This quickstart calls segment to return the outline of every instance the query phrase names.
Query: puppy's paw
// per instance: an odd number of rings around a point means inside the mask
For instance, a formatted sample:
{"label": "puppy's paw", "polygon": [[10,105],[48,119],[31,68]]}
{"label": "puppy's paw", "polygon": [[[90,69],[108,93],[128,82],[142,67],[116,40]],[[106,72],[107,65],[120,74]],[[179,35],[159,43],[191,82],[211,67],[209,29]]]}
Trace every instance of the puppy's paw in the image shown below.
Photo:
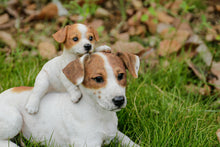
{"label": "puppy's paw", "polygon": [[111,47],[110,47],[106,45],[104,45],[97,47],[95,50],[95,52],[111,52]]}
{"label": "puppy's paw", "polygon": [[73,103],[78,103],[82,97],[82,95],[80,91],[77,91],[73,94],[71,94],[71,99]]}
{"label": "puppy's paw", "polygon": [[38,112],[39,110],[39,102],[35,101],[34,101],[30,99],[26,105],[25,107],[26,111],[30,114],[34,114]]}

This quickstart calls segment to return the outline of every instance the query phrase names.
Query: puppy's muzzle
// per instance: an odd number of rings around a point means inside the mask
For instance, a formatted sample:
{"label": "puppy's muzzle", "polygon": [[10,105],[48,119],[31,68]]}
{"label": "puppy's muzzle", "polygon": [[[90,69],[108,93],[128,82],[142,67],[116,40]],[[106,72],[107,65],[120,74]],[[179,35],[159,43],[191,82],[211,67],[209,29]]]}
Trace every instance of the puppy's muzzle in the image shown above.
{"label": "puppy's muzzle", "polygon": [[85,44],[84,46],[84,50],[85,49],[87,53],[91,50],[92,47],[91,44]]}
{"label": "puppy's muzzle", "polygon": [[125,100],[124,96],[117,96],[112,99],[112,100],[115,106],[117,106],[119,108],[124,104]]}

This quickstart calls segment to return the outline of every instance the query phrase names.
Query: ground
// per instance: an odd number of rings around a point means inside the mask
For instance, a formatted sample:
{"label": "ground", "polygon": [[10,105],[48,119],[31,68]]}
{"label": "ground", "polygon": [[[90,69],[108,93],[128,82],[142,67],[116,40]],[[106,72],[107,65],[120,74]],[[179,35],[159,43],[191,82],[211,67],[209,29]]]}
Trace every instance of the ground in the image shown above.
{"label": "ground", "polygon": [[[114,51],[121,50],[131,52],[137,54],[141,57],[141,66],[138,79],[133,79],[132,76],[128,76],[127,96],[129,105],[118,113],[119,123],[119,129],[134,141],[142,146],[220,146],[215,132],[220,128],[219,80],[220,76],[219,68],[220,54],[219,33],[220,35],[220,16],[219,3],[203,2],[199,0],[185,1],[176,0],[177,6],[173,1],[153,0],[147,2],[136,0],[129,0],[125,1],[121,0],[117,2],[111,0],[104,2],[100,0],[93,3],[86,1],[71,2],[63,1],[64,7],[68,10],[71,15],[59,17],[55,16],[49,19],[40,19],[26,20],[31,14],[35,14],[35,10],[40,10],[47,5],[49,1],[43,1],[36,3],[31,1],[21,2],[10,5],[19,16],[6,9],[9,4],[7,0],[5,0],[0,7],[0,16],[9,14],[9,20],[5,23],[1,24],[1,16],[0,21],[0,88],[1,92],[11,87],[24,86],[33,86],[36,75],[47,61],[57,55],[62,51],[62,45],[57,44],[50,36],[63,26],[77,22],[85,23],[94,27],[99,32],[100,38],[99,44],[107,44],[111,46]],[[12,140],[19,144],[28,146],[39,146],[39,143],[32,143],[20,134]],[[7,28],[1,29],[4,24],[11,23],[19,18],[20,22]],[[201,41],[191,42],[189,38],[197,34]],[[198,46],[205,45],[205,55],[198,50]],[[118,144],[114,141],[108,146],[115,146]],[[44,50],[46,45],[50,50]],[[20,140],[24,140],[22,144]],[[43,50],[39,44],[44,48]]]}

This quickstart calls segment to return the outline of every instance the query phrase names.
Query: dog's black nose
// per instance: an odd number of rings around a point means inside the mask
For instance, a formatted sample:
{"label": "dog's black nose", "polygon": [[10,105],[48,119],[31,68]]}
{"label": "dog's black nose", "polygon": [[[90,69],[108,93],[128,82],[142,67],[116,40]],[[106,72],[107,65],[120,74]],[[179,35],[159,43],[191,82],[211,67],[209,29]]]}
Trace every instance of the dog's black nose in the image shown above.
{"label": "dog's black nose", "polygon": [[125,100],[124,96],[117,96],[112,99],[112,100],[115,105],[119,107],[120,107],[124,104]]}
{"label": "dog's black nose", "polygon": [[84,47],[87,52],[89,52],[90,51],[92,46],[90,45],[92,44],[85,44]]}

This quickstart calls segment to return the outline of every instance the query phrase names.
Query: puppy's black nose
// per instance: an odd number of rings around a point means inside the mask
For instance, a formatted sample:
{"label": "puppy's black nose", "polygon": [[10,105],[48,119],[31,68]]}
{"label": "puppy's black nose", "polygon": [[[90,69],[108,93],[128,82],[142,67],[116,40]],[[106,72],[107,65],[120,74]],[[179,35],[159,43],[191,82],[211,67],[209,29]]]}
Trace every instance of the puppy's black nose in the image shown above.
{"label": "puppy's black nose", "polygon": [[84,47],[87,52],[89,52],[90,51],[92,46],[90,45],[92,44],[85,44]]}
{"label": "puppy's black nose", "polygon": [[125,99],[124,96],[117,96],[112,99],[112,100],[115,105],[119,107],[121,107],[124,103]]}

